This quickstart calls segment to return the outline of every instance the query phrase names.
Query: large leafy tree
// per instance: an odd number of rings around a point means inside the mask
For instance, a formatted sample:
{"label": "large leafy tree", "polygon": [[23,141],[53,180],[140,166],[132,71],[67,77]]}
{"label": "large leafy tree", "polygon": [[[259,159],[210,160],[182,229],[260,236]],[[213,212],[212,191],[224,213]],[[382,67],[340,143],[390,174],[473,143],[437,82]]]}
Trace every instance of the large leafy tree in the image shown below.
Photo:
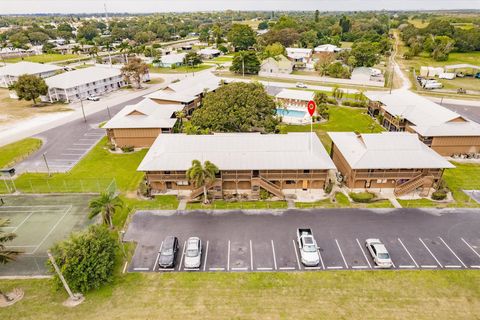
{"label": "large leafy tree", "polygon": [[192,182],[196,188],[203,187],[204,199],[204,203],[207,204],[208,200],[207,185],[215,181],[215,176],[219,171],[218,167],[210,161],[205,161],[203,166],[199,160],[192,160],[192,166],[187,170],[186,175],[188,180]]}
{"label": "large leafy tree", "polygon": [[279,55],[283,55],[285,52],[285,48],[281,43],[277,42],[266,46],[263,51],[262,55],[262,59],[265,59],[271,57],[276,57]]}
{"label": "large leafy tree", "polygon": [[266,44],[272,44],[277,42],[282,44],[285,47],[289,47],[291,46],[299,40],[300,36],[300,35],[295,29],[291,28],[285,28],[287,29],[277,30],[271,30],[262,36],[262,41]]}
{"label": "large leafy tree", "polygon": [[260,62],[255,52],[251,51],[243,51],[236,53],[234,57],[230,69],[230,70],[236,73],[245,74],[257,74],[260,69]]}
{"label": "large leafy tree", "polygon": [[276,105],[274,101],[265,91],[264,87],[259,83],[251,83],[235,82],[221,87],[214,92],[208,93],[203,100],[203,107],[195,110],[191,119],[192,125],[196,126],[200,129],[208,129],[214,132],[251,132],[255,131],[268,132],[274,132],[278,122],[276,115]]}
{"label": "large leafy tree", "polygon": [[227,36],[228,41],[230,41],[236,51],[246,50],[252,46],[256,43],[256,37],[255,33],[250,26],[242,24],[233,24],[231,29],[228,33]]}
{"label": "large leafy tree", "polygon": [[133,57],[122,67],[121,71],[124,77],[128,82],[132,82],[132,81],[136,83],[138,88],[141,88],[142,79],[144,75],[145,75],[149,72],[148,65],[141,60],[141,59],[137,57]]}
{"label": "large leafy tree", "polygon": [[[62,273],[69,285],[72,291],[84,293],[92,289],[99,288],[102,284],[110,282],[113,276],[115,260],[115,252],[118,247],[118,243],[114,236],[105,226],[99,225],[92,225],[85,231],[81,233],[73,234],[66,240],[55,245],[51,250],[52,254]],[[54,281],[59,288],[63,285],[55,272],[54,272]],[[50,265],[53,270],[53,266]]]}
{"label": "large leafy tree", "polygon": [[356,66],[360,66],[371,67],[376,64],[379,60],[378,50],[377,46],[370,42],[364,41],[359,42],[355,42],[352,46],[351,55],[355,57],[356,61]]}
{"label": "large leafy tree", "polygon": [[200,56],[195,52],[190,52],[186,54],[183,61],[186,65],[194,67],[202,63],[202,60]]}
{"label": "large leafy tree", "polygon": [[98,198],[93,199],[89,204],[90,211],[89,218],[92,219],[101,213],[103,223],[107,225],[111,228],[113,228],[113,217],[117,210],[123,208],[123,201],[113,192],[106,192],[101,194]]}
{"label": "large leafy tree", "polygon": [[36,99],[40,97],[40,95],[46,95],[48,92],[48,87],[45,80],[35,75],[24,74],[24,75],[19,76],[18,80],[11,86],[15,91],[17,95],[20,100],[28,100],[26,101],[32,100],[35,105],[36,103]]}

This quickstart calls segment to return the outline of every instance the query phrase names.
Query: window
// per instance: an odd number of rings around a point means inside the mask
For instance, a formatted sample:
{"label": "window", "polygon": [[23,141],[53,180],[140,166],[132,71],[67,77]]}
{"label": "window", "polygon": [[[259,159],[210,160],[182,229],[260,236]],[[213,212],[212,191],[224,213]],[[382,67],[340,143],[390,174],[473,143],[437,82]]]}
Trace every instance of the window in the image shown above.
{"label": "window", "polygon": [[177,181],[177,185],[180,186],[188,186],[189,184],[189,182],[187,181]]}

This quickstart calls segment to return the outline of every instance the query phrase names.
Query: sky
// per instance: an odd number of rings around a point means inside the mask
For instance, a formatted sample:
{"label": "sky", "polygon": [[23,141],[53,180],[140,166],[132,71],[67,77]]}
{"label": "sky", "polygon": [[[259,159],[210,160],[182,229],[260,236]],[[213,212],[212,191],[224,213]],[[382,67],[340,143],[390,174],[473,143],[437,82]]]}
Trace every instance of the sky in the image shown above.
{"label": "sky", "polygon": [[0,14],[64,13],[85,13],[104,12],[104,2],[109,12],[147,13],[156,12],[215,11],[231,9],[232,10],[307,10],[334,11],[387,10],[431,10],[454,9],[480,9],[480,0],[274,0],[166,0],[0,0]]}

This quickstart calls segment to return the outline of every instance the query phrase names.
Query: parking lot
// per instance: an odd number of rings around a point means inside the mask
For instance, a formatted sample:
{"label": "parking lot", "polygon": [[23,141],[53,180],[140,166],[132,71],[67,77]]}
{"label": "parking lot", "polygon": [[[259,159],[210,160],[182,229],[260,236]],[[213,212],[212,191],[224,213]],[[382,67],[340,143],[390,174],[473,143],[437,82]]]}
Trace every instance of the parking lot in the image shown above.
{"label": "parking lot", "polygon": [[[384,243],[392,258],[394,269],[480,269],[480,217],[471,211],[461,212],[452,212],[438,216],[434,211],[430,212],[418,210],[401,210],[379,211],[355,210],[317,210],[308,212],[290,211],[280,215],[264,214],[246,214],[239,212],[220,214],[195,213],[167,216],[145,211],[136,214],[123,240],[138,242],[134,256],[128,267],[129,272],[188,271],[212,271],[235,272],[248,271],[359,270],[376,269],[374,264],[365,246],[365,238],[378,238]],[[320,250],[321,263],[316,267],[304,267],[300,261],[300,255],[296,238],[297,227],[311,227]],[[174,269],[159,269],[157,265],[162,240],[168,235],[178,236],[180,245]],[[189,236],[199,236],[203,241],[202,263],[199,269],[184,269],[183,265],[185,242]]]}

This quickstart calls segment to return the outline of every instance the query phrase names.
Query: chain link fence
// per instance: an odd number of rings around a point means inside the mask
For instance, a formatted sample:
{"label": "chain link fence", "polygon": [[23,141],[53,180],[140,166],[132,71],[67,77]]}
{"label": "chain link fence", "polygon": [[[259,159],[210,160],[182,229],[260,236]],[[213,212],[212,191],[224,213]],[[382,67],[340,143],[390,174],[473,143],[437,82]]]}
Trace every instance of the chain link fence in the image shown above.
{"label": "chain link fence", "polygon": [[9,194],[17,192],[22,193],[99,193],[107,191],[116,191],[116,184],[115,179],[60,179],[56,178],[36,179],[21,179],[13,180],[5,178],[0,183],[0,194]]}

